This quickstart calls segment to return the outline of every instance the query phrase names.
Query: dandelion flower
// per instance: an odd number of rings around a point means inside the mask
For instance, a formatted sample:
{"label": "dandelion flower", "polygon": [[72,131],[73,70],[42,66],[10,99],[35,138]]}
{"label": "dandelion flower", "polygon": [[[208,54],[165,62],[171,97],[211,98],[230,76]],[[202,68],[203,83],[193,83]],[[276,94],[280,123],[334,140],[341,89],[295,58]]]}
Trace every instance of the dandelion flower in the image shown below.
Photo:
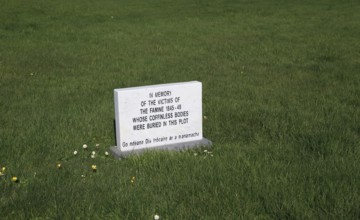
{"label": "dandelion flower", "polygon": [[6,170],[6,167],[2,167],[1,170],[3,172],[7,171]]}
{"label": "dandelion flower", "polygon": [[11,180],[11,181],[16,183],[17,182],[20,180],[15,176],[13,176]]}
{"label": "dandelion flower", "polygon": [[83,149],[87,149],[88,146],[85,144],[83,145]]}
{"label": "dandelion flower", "polygon": [[99,144],[94,145],[97,147],[98,147],[101,145]]}
{"label": "dandelion flower", "polygon": [[77,153],[79,152],[75,150],[73,153],[75,155],[79,154]]}
{"label": "dandelion flower", "polygon": [[155,214],[157,215],[154,215],[154,220],[159,220],[160,219],[159,215]]}
{"label": "dandelion flower", "polygon": [[97,166],[96,165],[92,165],[91,168],[93,172],[96,172],[97,170]]}
{"label": "dandelion flower", "polygon": [[106,150],[105,155],[105,156],[109,156],[109,154]]}
{"label": "dandelion flower", "polygon": [[61,163],[58,163],[57,166],[58,169],[61,169],[62,167]]}
{"label": "dandelion flower", "polygon": [[206,153],[209,151],[205,149],[203,152]]}
{"label": "dandelion flower", "polygon": [[134,177],[136,176],[132,176],[131,181],[131,183],[134,183],[136,178]]}
{"label": "dandelion flower", "polygon": [[92,151],[92,155],[95,155],[97,153],[94,151]]}
{"label": "dandelion flower", "polygon": [[94,153],[93,155],[92,153],[91,158],[94,159],[95,157]]}

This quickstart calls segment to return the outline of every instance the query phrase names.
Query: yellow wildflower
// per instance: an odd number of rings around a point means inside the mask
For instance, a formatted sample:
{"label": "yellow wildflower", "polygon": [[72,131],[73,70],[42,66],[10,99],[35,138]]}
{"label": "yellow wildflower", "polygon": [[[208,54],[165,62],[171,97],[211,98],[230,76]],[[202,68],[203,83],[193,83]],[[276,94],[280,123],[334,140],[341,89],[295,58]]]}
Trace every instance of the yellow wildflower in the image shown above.
{"label": "yellow wildflower", "polygon": [[131,181],[131,183],[134,183],[136,178],[134,177],[136,176],[132,176]]}

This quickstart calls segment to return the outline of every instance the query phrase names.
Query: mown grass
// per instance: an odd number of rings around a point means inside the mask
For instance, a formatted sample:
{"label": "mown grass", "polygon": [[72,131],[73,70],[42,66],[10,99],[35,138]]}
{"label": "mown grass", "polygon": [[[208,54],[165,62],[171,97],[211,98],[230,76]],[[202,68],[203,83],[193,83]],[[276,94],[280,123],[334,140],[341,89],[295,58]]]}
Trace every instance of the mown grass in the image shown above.
{"label": "mown grass", "polygon": [[[0,167],[6,166],[5,175],[0,177],[0,219],[152,219],[156,213],[164,219],[360,219],[360,163],[360,120],[360,44],[358,38],[360,34],[360,6],[357,1],[322,0],[318,1],[222,1],[218,0],[208,1],[129,1],[123,0],[89,1],[0,1]],[[113,89],[116,88],[196,80],[203,81],[204,135],[215,143],[208,154],[203,149],[183,152],[151,152],[119,161],[102,155],[115,143],[113,123]],[[94,160],[89,157],[93,149],[99,154]],[[17,176],[20,181],[16,183],[11,182],[11,176]],[[90,146],[86,152],[81,149],[84,142]],[[97,164],[97,172],[91,172],[91,164]],[[79,150],[79,155],[73,156],[73,150]],[[57,163],[62,163],[62,169],[57,169]]]}

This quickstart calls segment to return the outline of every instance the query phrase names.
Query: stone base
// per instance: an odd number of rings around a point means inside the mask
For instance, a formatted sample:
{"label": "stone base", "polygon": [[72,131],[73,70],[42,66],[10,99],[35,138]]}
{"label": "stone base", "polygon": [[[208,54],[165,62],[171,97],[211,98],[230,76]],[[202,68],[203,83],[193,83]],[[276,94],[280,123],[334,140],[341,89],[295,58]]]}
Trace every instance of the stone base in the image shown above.
{"label": "stone base", "polygon": [[118,159],[124,158],[131,155],[135,154],[139,154],[143,153],[147,151],[158,150],[172,150],[179,151],[189,149],[197,148],[205,146],[209,146],[208,147],[212,145],[211,141],[205,138],[196,141],[192,141],[180,143],[165,145],[157,147],[153,147],[149,148],[136,150],[130,151],[126,151],[122,152],[119,147],[115,146],[110,148],[110,150],[114,156]]}

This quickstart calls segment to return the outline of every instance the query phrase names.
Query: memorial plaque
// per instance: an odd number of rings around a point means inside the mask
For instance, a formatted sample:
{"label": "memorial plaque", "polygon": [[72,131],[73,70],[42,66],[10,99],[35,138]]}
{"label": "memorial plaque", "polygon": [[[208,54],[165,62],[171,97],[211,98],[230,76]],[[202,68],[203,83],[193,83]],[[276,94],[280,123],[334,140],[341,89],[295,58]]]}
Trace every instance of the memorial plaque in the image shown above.
{"label": "memorial plaque", "polygon": [[212,144],[209,140],[203,138],[202,121],[202,86],[201,82],[194,81],[192,82],[176,83],[146,86],[118,89],[114,90],[116,141],[118,145],[111,149],[118,157],[125,156],[130,153],[139,152],[146,149],[182,149]]}

